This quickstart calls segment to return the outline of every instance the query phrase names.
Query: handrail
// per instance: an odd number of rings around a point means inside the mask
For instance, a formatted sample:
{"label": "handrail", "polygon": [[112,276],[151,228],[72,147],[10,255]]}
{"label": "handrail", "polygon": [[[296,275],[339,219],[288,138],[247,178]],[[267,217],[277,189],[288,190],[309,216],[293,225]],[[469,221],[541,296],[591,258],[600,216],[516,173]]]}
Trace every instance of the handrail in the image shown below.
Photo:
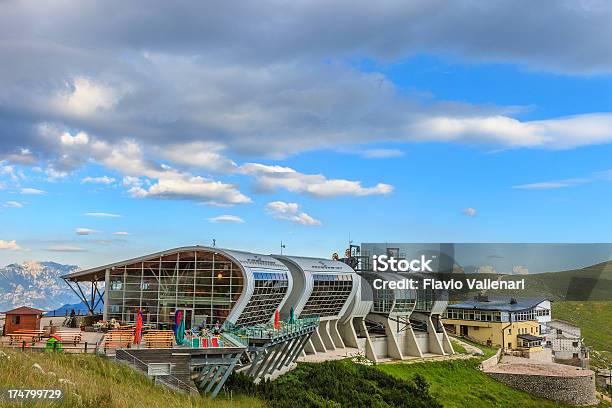
{"label": "handrail", "polygon": [[[154,378],[168,385],[173,385],[167,382],[165,377],[169,377],[178,383],[183,384],[187,390],[192,391],[198,392],[196,388],[192,385],[188,384],[176,377],[171,374],[167,374],[169,375],[157,376]],[[133,361],[132,364],[134,368],[137,368],[136,362],[140,363],[140,371],[148,371],[148,363],[141,360],[128,351],[124,349],[120,349],[116,351],[119,351],[123,353],[132,358]],[[114,358],[125,361],[129,363],[129,361],[122,358],[117,357],[117,354]]]}

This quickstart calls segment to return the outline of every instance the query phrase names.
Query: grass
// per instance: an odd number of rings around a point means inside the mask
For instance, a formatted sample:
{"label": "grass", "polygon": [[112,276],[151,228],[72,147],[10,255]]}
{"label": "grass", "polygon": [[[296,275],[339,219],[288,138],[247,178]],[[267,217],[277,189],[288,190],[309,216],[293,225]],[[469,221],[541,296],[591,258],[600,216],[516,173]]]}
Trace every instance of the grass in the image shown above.
{"label": "grass", "polygon": [[453,344],[453,349],[456,353],[461,354],[468,354],[468,353],[465,347],[455,339],[451,338],[452,346]]}
{"label": "grass", "polygon": [[507,386],[489,377],[476,368],[482,359],[475,358],[464,360],[451,360],[434,362],[407,364],[382,364],[376,366],[381,370],[400,379],[411,379],[417,372],[424,376],[430,386],[430,394],[434,397],[446,408],[463,408],[496,407],[519,408],[533,407],[544,408],[556,408],[569,406],[544,399],[535,397]]}
{"label": "grass", "polygon": [[[483,356],[479,357],[480,360],[484,360],[496,354],[498,350],[497,348],[489,347],[472,341],[465,338],[461,338],[461,342],[462,341],[478,348],[483,352]],[[455,347],[455,345],[452,346]]]}
{"label": "grass", "polygon": [[[125,366],[105,358],[90,355],[31,353],[2,349],[11,359],[0,357],[0,388],[43,389],[62,389],[66,396],[63,400],[53,403],[45,403],[44,407],[102,407],[115,408],[146,407],[150,408],[163,407],[213,407],[217,408],[232,407],[263,407],[264,403],[256,398],[241,396],[235,398],[231,401],[218,398],[214,401],[203,397],[190,397],[172,392],[154,384],[143,375]],[[31,407],[41,407],[39,402],[13,406]],[[61,384],[58,379],[69,379],[76,386]],[[45,370],[44,374],[31,367],[36,362]],[[72,394],[75,390],[79,397]],[[47,374],[52,371],[55,375]]]}
{"label": "grass", "polygon": [[559,301],[552,303],[552,317],[568,321],[580,326],[586,345],[590,346],[602,354],[598,359],[596,353],[592,353],[592,365],[598,365],[607,367],[606,359],[608,363],[612,361],[612,301]]}

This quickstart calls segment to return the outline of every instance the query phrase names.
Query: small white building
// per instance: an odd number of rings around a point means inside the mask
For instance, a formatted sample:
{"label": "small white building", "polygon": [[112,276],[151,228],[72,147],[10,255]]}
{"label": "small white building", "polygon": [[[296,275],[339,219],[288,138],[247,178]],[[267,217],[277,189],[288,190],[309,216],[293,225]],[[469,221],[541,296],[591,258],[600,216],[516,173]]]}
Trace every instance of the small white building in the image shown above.
{"label": "small white building", "polygon": [[542,333],[544,340],[544,346],[551,349],[554,361],[584,367],[588,367],[589,355],[588,349],[584,345],[582,340],[580,327],[572,323],[563,320],[553,319],[545,325],[545,329]]}

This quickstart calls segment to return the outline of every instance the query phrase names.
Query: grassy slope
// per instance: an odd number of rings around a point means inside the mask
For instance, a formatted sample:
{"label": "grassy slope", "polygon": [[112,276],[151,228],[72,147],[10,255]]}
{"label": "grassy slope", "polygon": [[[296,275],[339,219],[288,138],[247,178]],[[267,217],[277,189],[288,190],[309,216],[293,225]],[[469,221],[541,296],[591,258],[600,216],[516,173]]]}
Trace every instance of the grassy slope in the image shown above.
{"label": "grassy slope", "polygon": [[[219,398],[213,401],[199,397],[192,398],[171,392],[154,385],[144,376],[127,367],[102,358],[86,355],[71,355],[36,353],[26,353],[2,350],[10,356],[10,360],[0,357],[0,387],[48,389],[60,388],[68,392],[68,397],[60,403],[43,405],[47,407],[104,407],[113,408],[144,407],[151,408],[162,407],[166,408],[175,407],[261,407],[265,405],[257,398],[239,397],[230,402]],[[60,384],[58,378],[65,378],[75,383],[77,392],[81,397],[81,401],[69,394],[73,387]],[[40,364],[46,372],[53,371],[58,377],[40,373],[31,367],[35,363]],[[40,404],[22,405],[23,406],[41,406]]]}
{"label": "grassy slope", "polygon": [[417,372],[423,375],[430,384],[430,393],[442,403],[445,408],[460,408],[499,407],[518,408],[533,407],[543,408],[566,407],[566,405],[535,397],[507,386],[489,377],[477,369],[480,359],[471,359],[467,360],[452,360],[437,362],[406,364],[384,364],[376,366],[382,370],[399,378],[412,378]]}

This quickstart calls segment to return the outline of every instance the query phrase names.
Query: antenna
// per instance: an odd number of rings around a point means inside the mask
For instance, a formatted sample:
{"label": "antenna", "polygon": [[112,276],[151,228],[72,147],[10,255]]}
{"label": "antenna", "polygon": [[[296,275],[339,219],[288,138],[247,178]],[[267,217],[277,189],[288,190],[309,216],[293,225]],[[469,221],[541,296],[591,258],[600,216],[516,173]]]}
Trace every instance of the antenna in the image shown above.
{"label": "antenna", "polygon": [[213,248],[216,247],[216,239],[213,238],[212,241],[212,246]]}
{"label": "antenna", "polygon": [[280,255],[284,254],[283,253],[283,249],[285,248],[285,246],[281,240],[280,245]]}

